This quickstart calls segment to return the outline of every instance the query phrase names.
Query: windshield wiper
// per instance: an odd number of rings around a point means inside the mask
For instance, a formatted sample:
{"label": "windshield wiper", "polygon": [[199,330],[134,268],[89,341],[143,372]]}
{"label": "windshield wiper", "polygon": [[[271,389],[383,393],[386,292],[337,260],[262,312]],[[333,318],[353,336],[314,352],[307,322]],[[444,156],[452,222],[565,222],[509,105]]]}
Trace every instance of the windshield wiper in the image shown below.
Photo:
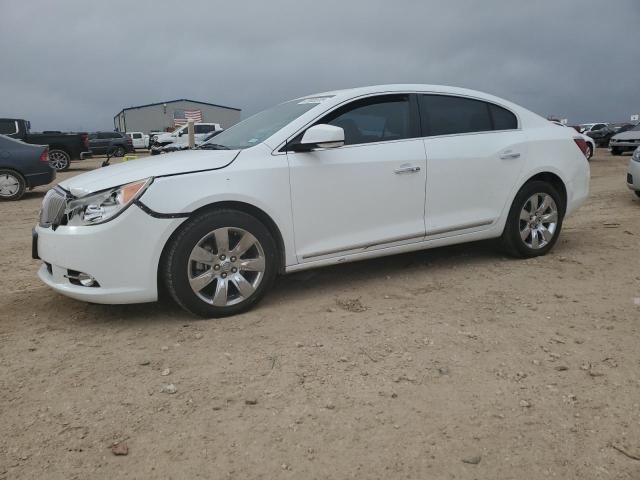
{"label": "windshield wiper", "polygon": [[205,143],[196,148],[201,149],[209,150],[207,149],[214,150],[230,150],[230,148],[226,146],[220,144],[210,143]]}

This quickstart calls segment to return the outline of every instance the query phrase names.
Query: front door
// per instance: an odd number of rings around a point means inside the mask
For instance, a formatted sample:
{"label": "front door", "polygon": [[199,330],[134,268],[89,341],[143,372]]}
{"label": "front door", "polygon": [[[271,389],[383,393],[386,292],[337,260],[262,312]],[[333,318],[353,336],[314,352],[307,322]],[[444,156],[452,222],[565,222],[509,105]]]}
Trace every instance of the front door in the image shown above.
{"label": "front door", "polygon": [[315,124],[330,124],[345,129],[345,146],[302,153],[287,152],[290,169],[291,194],[297,256],[302,263],[349,253],[357,253],[392,245],[421,241],[425,235],[424,212],[426,173],[426,162],[423,142],[419,137],[415,99],[412,95],[378,95],[354,101],[329,113]]}

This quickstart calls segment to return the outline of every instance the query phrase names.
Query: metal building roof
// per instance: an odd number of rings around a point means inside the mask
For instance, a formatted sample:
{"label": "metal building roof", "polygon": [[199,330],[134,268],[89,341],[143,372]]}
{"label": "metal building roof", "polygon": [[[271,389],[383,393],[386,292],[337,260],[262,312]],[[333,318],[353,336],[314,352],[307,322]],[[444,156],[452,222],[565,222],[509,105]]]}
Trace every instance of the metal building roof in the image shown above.
{"label": "metal building roof", "polygon": [[134,106],[124,108],[117,114],[113,117],[115,118],[124,112],[124,111],[136,109],[173,103],[184,101],[199,104],[237,111],[241,111],[241,109],[212,103],[199,101],[184,98],[182,99],[178,99],[166,101],[147,104],[144,105]]}

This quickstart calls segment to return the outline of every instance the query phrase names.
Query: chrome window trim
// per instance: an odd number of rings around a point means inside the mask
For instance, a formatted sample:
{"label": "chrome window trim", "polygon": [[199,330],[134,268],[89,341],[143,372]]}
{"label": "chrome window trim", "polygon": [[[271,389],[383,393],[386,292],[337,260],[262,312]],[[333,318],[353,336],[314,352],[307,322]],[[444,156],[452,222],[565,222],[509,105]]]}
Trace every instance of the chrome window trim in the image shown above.
{"label": "chrome window trim", "polygon": [[[287,155],[286,151],[280,152],[279,150],[283,148],[288,140],[295,137],[315,123],[320,118],[329,114],[348,103],[369,97],[395,94],[436,95],[463,98],[480,101],[497,106],[506,110],[516,117],[518,126],[516,129],[492,130],[427,136],[413,137],[404,139],[390,140],[383,141],[349,145],[333,148],[331,150],[362,146],[373,145],[411,140],[453,137],[465,135],[471,135],[522,131],[522,123],[520,115],[506,106],[493,101],[470,95],[424,91],[385,91],[361,95],[348,99],[323,112],[299,129],[286,140],[280,143],[277,147],[272,150],[272,155]],[[313,151],[323,151],[328,149],[319,149]]]}

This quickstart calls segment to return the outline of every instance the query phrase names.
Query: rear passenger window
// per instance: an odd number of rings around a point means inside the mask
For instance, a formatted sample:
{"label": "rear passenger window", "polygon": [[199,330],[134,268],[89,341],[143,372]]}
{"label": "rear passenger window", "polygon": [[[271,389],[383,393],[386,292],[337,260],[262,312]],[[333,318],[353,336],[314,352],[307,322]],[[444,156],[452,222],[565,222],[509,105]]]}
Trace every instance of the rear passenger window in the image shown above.
{"label": "rear passenger window", "polygon": [[517,119],[515,115],[506,109],[493,104],[489,104],[494,125],[494,130],[506,130],[517,129],[518,127]]}
{"label": "rear passenger window", "polygon": [[494,130],[517,129],[517,119],[512,113],[502,107],[478,100],[460,97],[440,95],[420,95],[420,111],[423,129],[423,135],[430,136],[480,132],[486,132]]}

